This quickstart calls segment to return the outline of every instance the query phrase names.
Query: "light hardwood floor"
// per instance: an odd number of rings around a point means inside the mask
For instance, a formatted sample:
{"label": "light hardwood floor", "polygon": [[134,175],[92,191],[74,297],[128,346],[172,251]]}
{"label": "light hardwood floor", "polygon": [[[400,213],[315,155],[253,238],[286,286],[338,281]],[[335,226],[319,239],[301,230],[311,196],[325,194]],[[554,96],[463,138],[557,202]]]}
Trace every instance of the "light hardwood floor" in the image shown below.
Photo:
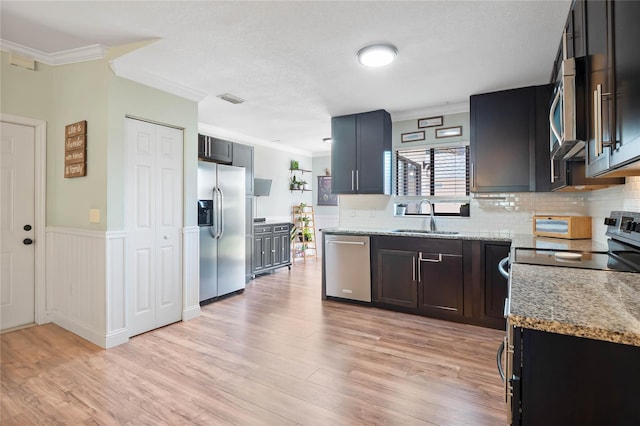
{"label": "light hardwood floor", "polygon": [[495,354],[503,332],[320,299],[320,261],[309,261],[295,265],[291,272],[284,268],[251,282],[244,293],[203,307],[202,316],[189,322],[178,323],[132,338],[127,344],[105,351],[50,323],[1,335],[1,425],[59,424],[276,425],[415,425],[505,425],[502,385],[495,368]]}

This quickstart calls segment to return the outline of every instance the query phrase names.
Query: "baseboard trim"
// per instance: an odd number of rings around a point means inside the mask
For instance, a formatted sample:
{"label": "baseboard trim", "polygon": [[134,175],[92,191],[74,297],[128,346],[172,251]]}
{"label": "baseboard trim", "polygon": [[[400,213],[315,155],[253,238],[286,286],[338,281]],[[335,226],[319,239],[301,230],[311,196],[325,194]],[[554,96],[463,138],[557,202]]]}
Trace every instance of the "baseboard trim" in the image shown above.
{"label": "baseboard trim", "polygon": [[52,322],[69,331],[105,349],[107,348],[105,336],[98,331],[67,317],[59,312],[55,312],[51,314]]}
{"label": "baseboard trim", "polygon": [[114,347],[129,342],[129,330],[125,328],[117,330],[107,334],[105,341],[105,349],[109,349]]}
{"label": "baseboard trim", "polygon": [[198,317],[201,315],[201,310],[199,305],[195,305],[197,306],[192,306],[184,309],[182,313],[182,321],[188,321]]}

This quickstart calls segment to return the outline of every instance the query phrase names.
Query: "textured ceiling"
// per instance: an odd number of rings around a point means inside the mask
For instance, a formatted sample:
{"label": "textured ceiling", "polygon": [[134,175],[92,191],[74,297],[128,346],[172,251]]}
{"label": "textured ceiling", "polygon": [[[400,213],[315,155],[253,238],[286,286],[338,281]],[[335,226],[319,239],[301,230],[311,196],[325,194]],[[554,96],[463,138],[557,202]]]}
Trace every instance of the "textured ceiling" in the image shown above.
{"label": "textured ceiling", "polygon": [[[117,63],[207,94],[199,106],[199,122],[233,133],[318,153],[328,148],[320,140],[330,135],[330,116],[387,108],[394,119],[418,118],[424,113],[437,113],[467,103],[470,94],[547,82],[571,0],[557,1],[448,1],[260,2],[55,2],[1,1],[1,39],[49,53],[53,53],[95,44],[110,46],[151,39],[158,41],[117,59]],[[398,47],[398,59],[386,68],[366,69],[357,62],[355,54],[362,46],[377,41],[387,41]],[[245,104],[233,105],[215,97],[223,93],[230,93],[247,100]]]}

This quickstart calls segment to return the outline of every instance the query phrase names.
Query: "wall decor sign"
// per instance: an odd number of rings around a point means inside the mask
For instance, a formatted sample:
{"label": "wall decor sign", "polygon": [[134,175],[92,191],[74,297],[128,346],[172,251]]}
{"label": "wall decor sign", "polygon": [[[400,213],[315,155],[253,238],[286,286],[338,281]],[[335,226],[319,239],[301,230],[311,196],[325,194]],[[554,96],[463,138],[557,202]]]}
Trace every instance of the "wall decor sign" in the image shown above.
{"label": "wall decor sign", "polygon": [[338,206],[338,198],[336,194],[331,194],[331,176],[318,176],[318,194],[317,205],[330,206]]}
{"label": "wall decor sign", "polygon": [[418,132],[402,133],[401,136],[401,142],[409,142],[420,141],[425,140],[425,131],[416,131]]}
{"label": "wall decor sign", "polygon": [[449,137],[462,136],[462,127],[460,126],[455,126],[453,127],[452,127],[436,129],[436,135],[435,133],[436,138],[444,138]]}
{"label": "wall decor sign", "polygon": [[64,177],[69,178],[86,176],[86,162],[87,122],[85,120],[65,126],[65,160]]}
{"label": "wall decor sign", "polygon": [[418,119],[418,128],[425,128],[441,126],[443,125],[443,116],[434,116],[436,117],[431,117]]}

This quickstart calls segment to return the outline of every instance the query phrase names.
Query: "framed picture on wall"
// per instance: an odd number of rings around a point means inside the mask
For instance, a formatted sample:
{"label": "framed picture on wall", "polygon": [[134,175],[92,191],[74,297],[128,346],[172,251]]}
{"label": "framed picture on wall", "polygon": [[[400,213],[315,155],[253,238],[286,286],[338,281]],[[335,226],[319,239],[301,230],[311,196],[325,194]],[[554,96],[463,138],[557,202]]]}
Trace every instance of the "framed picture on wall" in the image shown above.
{"label": "framed picture on wall", "polygon": [[331,176],[318,176],[317,195],[317,205],[322,206],[338,206],[338,198],[336,194],[331,194]]}

